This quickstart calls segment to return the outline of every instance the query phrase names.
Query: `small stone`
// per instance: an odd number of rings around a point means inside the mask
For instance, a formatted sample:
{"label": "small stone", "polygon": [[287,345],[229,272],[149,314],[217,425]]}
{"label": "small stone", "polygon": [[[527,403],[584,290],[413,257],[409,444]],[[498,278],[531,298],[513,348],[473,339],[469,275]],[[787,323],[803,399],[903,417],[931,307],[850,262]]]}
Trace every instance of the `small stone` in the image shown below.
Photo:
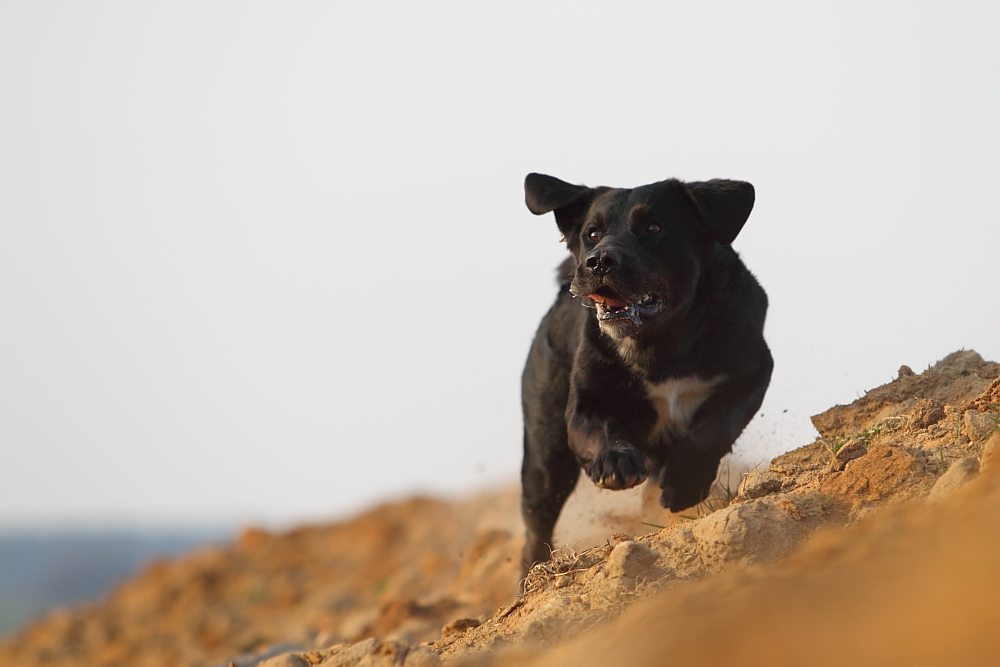
{"label": "small stone", "polygon": [[916,375],[914,371],[910,367],[906,365],[901,365],[898,371],[898,378],[911,377]]}
{"label": "small stone", "polygon": [[270,646],[262,651],[244,654],[233,658],[227,663],[233,667],[256,667],[261,664],[270,667],[276,665],[288,665],[292,667],[303,667],[293,661],[289,662],[280,660],[294,654],[308,650],[306,646],[290,643],[285,643]]}
{"label": "small stone", "polygon": [[300,655],[296,653],[285,653],[271,658],[260,664],[260,667],[311,667],[310,663]]}
{"label": "small stone", "polygon": [[659,569],[656,565],[656,561],[661,554],[646,546],[634,541],[624,541],[617,545],[611,552],[605,565],[605,573],[612,578],[636,579],[650,576],[656,573]]}
{"label": "small stone", "polygon": [[477,627],[482,624],[478,619],[470,618],[462,618],[454,620],[442,627],[441,632],[442,639],[449,636],[462,633],[471,628]]}
{"label": "small stone", "polygon": [[624,541],[615,546],[609,555],[602,572],[593,581],[592,592],[595,596],[612,601],[623,592],[632,591],[644,583],[652,583],[667,575],[667,571],[657,566],[656,562],[661,554],[635,541]]}
{"label": "small stone", "polygon": [[985,472],[997,465],[997,461],[995,452],[1000,442],[1000,433],[992,436],[983,446],[980,456],[980,471]]}
{"label": "small stone", "polygon": [[932,503],[938,503],[950,497],[959,489],[978,475],[979,471],[979,460],[974,457],[967,457],[952,463],[946,472],[936,481],[929,494],[927,500]]}
{"label": "small stone", "polygon": [[740,500],[753,499],[776,493],[782,490],[783,481],[781,476],[773,472],[767,471],[752,471],[745,474],[741,482],[737,491],[737,495]]}
{"label": "small stone", "polygon": [[331,654],[321,663],[321,667],[356,667],[362,660],[372,654],[379,642],[374,638],[370,638],[345,646],[339,649],[331,649]]}
{"label": "small stone", "polygon": [[994,415],[974,410],[967,410],[963,416],[962,432],[972,441],[977,441],[987,437],[993,432],[998,429],[998,418]]}
{"label": "small stone", "polygon": [[528,626],[524,633],[524,641],[537,644],[543,642],[546,638],[545,626],[540,620],[533,620]]}
{"label": "small stone", "polygon": [[830,467],[832,471],[837,472],[843,471],[849,462],[855,459],[859,458],[867,453],[867,447],[863,438],[852,438],[844,443],[834,454],[832,458]]}
{"label": "small stone", "polygon": [[943,402],[933,399],[929,399],[925,398],[918,401],[910,412],[911,418],[910,425],[911,430],[916,431],[924,429],[945,419],[946,415]]}

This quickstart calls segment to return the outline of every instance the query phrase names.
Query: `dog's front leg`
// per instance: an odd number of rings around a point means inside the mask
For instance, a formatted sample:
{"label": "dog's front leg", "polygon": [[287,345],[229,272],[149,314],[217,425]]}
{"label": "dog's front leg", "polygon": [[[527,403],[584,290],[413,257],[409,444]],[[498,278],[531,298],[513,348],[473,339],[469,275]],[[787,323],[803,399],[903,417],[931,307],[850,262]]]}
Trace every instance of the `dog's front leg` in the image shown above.
{"label": "dog's front leg", "polygon": [[571,404],[567,421],[570,446],[584,471],[598,487],[615,490],[633,488],[647,479],[648,473],[643,455],[632,445],[618,420],[613,416],[585,410]]}
{"label": "dog's front leg", "polygon": [[755,373],[738,381],[725,384],[703,403],[686,433],[678,434],[668,460],[660,475],[661,505],[675,512],[694,506],[707,498],[716,477],[721,458],[732,449],[733,444],[761,405],[769,382],[773,365],[770,354],[765,347],[760,365]]}

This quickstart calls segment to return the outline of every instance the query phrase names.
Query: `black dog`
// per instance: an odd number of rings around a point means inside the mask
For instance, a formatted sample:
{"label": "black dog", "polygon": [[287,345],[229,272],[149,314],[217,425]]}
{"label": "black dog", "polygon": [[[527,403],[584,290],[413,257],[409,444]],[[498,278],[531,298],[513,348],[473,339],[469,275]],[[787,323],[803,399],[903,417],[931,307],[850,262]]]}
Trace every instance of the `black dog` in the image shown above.
{"label": "black dog", "polygon": [[662,489],[660,503],[675,513],[706,499],[721,460],[761,405],[774,364],[762,335],[768,298],[730,245],[746,222],[754,203],[754,189],[749,183],[725,180],[685,183],[672,179],[632,189],[578,187],[546,175],[529,174],[525,180],[526,205],[537,216],[553,211],[571,255],[560,269],[560,293],[534,338],[522,380],[522,398],[525,426],[522,510],[528,535],[521,559],[525,572],[533,563],[548,561],[554,524],[582,469],[597,486],[609,489],[628,489],[652,475]]}

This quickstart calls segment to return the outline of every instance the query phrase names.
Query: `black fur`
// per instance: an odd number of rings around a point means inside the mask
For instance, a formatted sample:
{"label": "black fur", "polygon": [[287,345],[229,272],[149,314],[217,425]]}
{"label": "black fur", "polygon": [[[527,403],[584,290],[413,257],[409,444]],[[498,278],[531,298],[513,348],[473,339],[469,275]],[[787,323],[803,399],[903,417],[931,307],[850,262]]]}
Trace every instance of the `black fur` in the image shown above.
{"label": "black fur", "polygon": [[546,175],[529,174],[525,180],[526,206],[537,215],[553,212],[572,256],[561,267],[558,299],[543,320],[532,345],[521,384],[525,427],[522,510],[528,536],[521,559],[524,570],[549,558],[553,527],[583,468],[594,483],[612,490],[633,487],[651,475],[661,488],[661,504],[676,513],[706,498],[720,461],[761,405],[774,364],[762,335],[768,298],[729,244],[736,238],[753,208],[754,190],[749,183],[721,180],[686,184],[672,179],[633,189],[593,188],[573,185]]}

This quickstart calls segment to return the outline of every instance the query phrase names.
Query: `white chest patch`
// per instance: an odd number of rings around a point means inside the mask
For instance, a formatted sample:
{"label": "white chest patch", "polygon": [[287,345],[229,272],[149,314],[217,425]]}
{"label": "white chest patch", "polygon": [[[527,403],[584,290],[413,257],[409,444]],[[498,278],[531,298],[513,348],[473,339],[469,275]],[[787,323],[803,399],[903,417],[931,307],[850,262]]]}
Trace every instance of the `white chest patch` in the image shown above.
{"label": "white chest patch", "polygon": [[693,375],[681,378],[673,378],[657,384],[646,382],[647,395],[656,408],[658,418],[656,426],[650,436],[651,440],[658,439],[665,430],[686,432],[695,413],[700,406],[710,395],[713,389],[724,380],[724,375],[705,380]]}

